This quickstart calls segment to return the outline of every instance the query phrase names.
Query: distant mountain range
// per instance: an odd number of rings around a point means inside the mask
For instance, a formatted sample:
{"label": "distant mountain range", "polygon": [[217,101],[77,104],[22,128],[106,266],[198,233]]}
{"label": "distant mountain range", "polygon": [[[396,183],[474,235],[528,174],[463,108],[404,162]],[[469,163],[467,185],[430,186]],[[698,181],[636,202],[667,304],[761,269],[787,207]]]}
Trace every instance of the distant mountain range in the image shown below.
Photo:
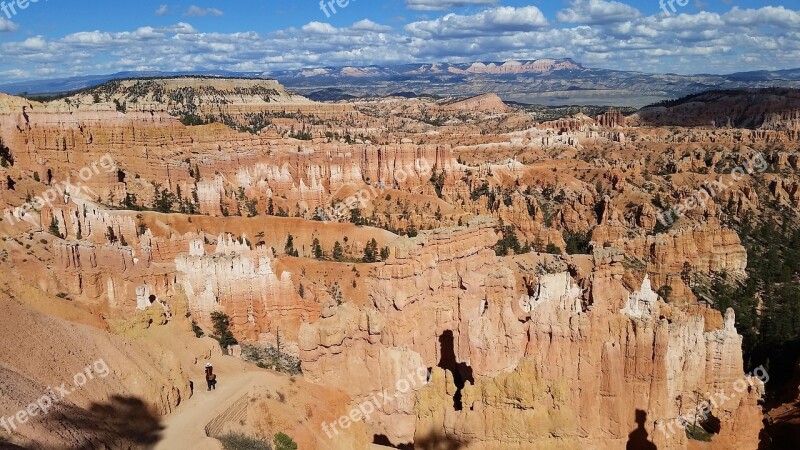
{"label": "distant mountain range", "polygon": [[661,74],[588,68],[570,59],[541,59],[528,61],[482,62],[457,64],[451,63],[324,67],[266,72],[199,71],[191,72],[122,72],[114,74],[21,82],[0,85],[0,92],[12,94],[49,94],[66,92],[102,83],[113,79],[191,75],[237,77],[275,78],[289,89],[318,101],[331,101],[370,96],[383,96],[401,93],[405,96],[428,95],[451,97],[463,97],[492,92],[498,94],[503,100],[522,103],[548,105],[607,105],[639,107],[652,103],[714,89],[733,89],[779,87],[800,88],[800,69],[745,72],[723,75],[702,74],[694,75]]}
{"label": "distant mountain range", "polygon": [[273,72],[271,75],[279,79],[302,78],[318,78],[322,77],[337,78],[383,78],[406,77],[418,77],[452,75],[502,75],[525,74],[543,74],[558,71],[585,70],[583,66],[569,59],[554,60],[550,59],[527,61],[479,62],[455,64],[451,63],[419,64],[411,64],[388,66],[342,67],[327,67]]}

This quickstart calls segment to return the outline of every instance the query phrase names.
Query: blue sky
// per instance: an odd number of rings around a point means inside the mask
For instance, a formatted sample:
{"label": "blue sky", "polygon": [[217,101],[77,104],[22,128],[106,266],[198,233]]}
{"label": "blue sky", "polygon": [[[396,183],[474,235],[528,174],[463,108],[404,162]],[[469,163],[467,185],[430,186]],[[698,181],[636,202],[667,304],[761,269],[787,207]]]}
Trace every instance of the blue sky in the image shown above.
{"label": "blue sky", "polygon": [[21,9],[17,0],[5,0],[7,14],[0,9],[0,77],[5,81],[117,72],[123,70],[193,70],[222,69],[266,72],[288,68],[446,61],[455,62],[570,57],[589,66],[653,72],[699,73],[724,73],[747,70],[793,68],[800,65],[800,0],[672,0],[673,7],[660,7],[660,0],[353,0],[345,7],[326,7],[328,14],[321,10],[319,0],[172,1],[40,0]]}

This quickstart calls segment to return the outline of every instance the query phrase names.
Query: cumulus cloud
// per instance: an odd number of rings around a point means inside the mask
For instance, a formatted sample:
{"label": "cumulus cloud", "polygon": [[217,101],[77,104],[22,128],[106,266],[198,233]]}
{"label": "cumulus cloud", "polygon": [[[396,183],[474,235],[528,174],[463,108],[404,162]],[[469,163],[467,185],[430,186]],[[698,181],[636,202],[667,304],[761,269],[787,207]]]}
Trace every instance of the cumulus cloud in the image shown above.
{"label": "cumulus cloud", "polygon": [[185,16],[192,17],[215,16],[223,16],[224,13],[220,10],[216,8],[203,8],[196,5],[191,5],[184,13]]}
{"label": "cumulus cloud", "polygon": [[641,13],[637,9],[629,5],[615,1],[597,0],[572,0],[569,7],[557,13],[556,17],[559,22],[566,23],[601,24],[605,24],[623,22],[639,17]]}
{"label": "cumulus cloud", "polygon": [[169,13],[169,9],[168,5],[164,4],[163,4],[159,6],[159,8],[155,10],[155,15],[160,16],[164,16],[168,14]]}
{"label": "cumulus cloud", "polygon": [[410,9],[414,10],[435,11],[440,11],[447,10],[458,7],[471,6],[480,6],[493,5],[497,4],[499,0],[406,0],[406,6]]}
{"label": "cumulus cloud", "polygon": [[405,29],[412,37],[435,38],[460,37],[482,35],[492,35],[516,32],[523,32],[548,26],[548,22],[541,10],[534,6],[528,6],[519,8],[511,7],[499,7],[486,10],[473,15],[460,15],[451,13],[435,20],[415,22],[407,25]]}
{"label": "cumulus cloud", "polygon": [[382,32],[387,32],[392,30],[392,26],[381,25],[368,19],[364,19],[353,24],[351,28],[355,30],[367,31]]}
{"label": "cumulus cloud", "polygon": [[782,6],[777,7],[771,6],[766,6],[758,9],[742,9],[735,7],[723,16],[726,22],[732,25],[746,26],[750,27],[757,26],[769,26],[777,28],[800,29],[800,12],[788,9]]}
{"label": "cumulus cloud", "polygon": [[617,0],[570,0],[563,9],[547,18],[536,6],[490,6],[471,13],[436,15],[395,28],[366,18],[345,27],[316,21],[267,33],[244,31],[233,33],[210,32],[186,22],[165,26],[147,26],[127,31],[94,30],[72,33],[62,37],[26,36],[0,41],[0,72],[9,80],[113,72],[127,70],[204,70],[215,69],[262,72],[305,67],[336,65],[346,66],[379,64],[521,60],[543,58],[571,58],[587,66],[650,72],[705,73],[726,73],[749,70],[793,68],[800,62],[800,12],[782,7],[768,6],[751,9],[733,7],[724,13],[710,12],[647,15]]}
{"label": "cumulus cloud", "polygon": [[18,29],[18,25],[10,21],[3,17],[0,17],[0,32],[10,32],[15,31]]}
{"label": "cumulus cloud", "polygon": [[338,33],[337,29],[331,25],[327,23],[318,22],[314,21],[307,24],[302,27],[301,30],[302,31],[309,34],[315,34],[332,35]]}

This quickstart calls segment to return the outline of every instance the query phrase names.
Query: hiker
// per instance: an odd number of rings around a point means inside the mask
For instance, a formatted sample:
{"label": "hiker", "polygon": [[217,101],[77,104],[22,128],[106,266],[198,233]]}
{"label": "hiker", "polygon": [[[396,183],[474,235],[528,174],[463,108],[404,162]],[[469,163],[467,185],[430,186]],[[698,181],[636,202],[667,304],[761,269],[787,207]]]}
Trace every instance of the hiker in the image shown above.
{"label": "hiker", "polygon": [[213,372],[213,368],[211,364],[207,362],[205,369],[205,377],[207,382],[208,390],[216,389],[216,376]]}

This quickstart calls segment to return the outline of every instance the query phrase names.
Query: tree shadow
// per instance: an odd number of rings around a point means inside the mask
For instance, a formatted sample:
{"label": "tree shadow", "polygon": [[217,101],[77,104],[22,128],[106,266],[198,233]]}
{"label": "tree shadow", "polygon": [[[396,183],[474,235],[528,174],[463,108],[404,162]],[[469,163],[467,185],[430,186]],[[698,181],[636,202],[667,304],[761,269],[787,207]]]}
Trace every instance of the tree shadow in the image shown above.
{"label": "tree shadow", "polygon": [[393,445],[385,435],[376,435],[373,443],[387,447],[402,450],[459,450],[467,448],[468,442],[460,442],[439,433],[433,433],[423,437],[416,437],[414,444],[405,444],[397,446]]}
{"label": "tree shadow", "polygon": [[460,442],[442,434],[434,433],[423,437],[419,437],[415,439],[414,446],[414,450],[458,450],[467,448],[468,442]]}
{"label": "tree shadow", "polygon": [[[149,449],[154,447],[161,439],[164,427],[159,416],[153,412],[145,402],[134,396],[113,396],[107,403],[94,403],[86,409],[71,405],[62,404],[45,419],[44,424],[47,428],[62,430],[57,434],[63,441],[65,434],[71,439],[70,448],[90,449],[99,448],[126,448]],[[34,439],[35,448],[46,450],[63,450],[64,446],[53,446],[53,435],[40,444]]]}
{"label": "tree shadow", "polygon": [[647,420],[647,414],[645,411],[637,409],[635,414],[636,418],[637,428],[630,433],[628,441],[626,445],[626,450],[657,450],[657,446],[648,439],[648,433],[645,428],[645,424]]}

